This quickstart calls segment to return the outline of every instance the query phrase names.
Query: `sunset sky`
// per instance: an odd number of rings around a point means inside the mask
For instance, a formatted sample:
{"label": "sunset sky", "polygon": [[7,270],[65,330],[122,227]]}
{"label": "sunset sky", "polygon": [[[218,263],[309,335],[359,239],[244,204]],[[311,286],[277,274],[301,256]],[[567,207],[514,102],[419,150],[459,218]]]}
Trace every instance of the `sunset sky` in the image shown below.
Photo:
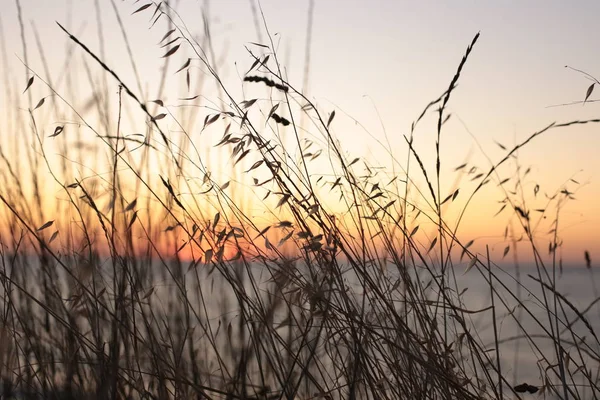
{"label": "sunset sky", "polygon": [[[425,105],[446,90],[469,43],[477,33],[481,33],[447,108],[453,114],[441,136],[444,193],[451,193],[457,174],[453,168],[465,162],[487,172],[490,166],[486,156],[496,163],[506,154],[495,142],[510,148],[551,123],[600,118],[600,87],[596,87],[587,104],[553,106],[582,101],[592,81],[564,65],[582,70],[600,79],[600,57],[598,53],[600,1],[592,0],[573,3],[558,0],[454,1],[412,1],[396,0],[362,1],[314,0],[314,5],[306,93],[325,115],[336,109],[333,131],[347,153],[390,168],[390,156],[377,141],[388,144],[395,157],[404,164],[406,157],[405,136]],[[137,87],[112,4],[123,21],[148,99],[154,98],[164,50],[156,46],[166,31],[164,21],[149,29],[151,12],[131,13],[148,1],[118,0],[20,0],[27,37],[29,66],[42,76],[46,76],[32,30],[36,27],[54,80],[60,76],[69,50],[68,39],[54,21],[61,23],[94,51],[100,51],[99,28],[104,38],[105,61],[133,88]],[[523,182],[534,209],[545,205],[541,198],[534,200],[533,186],[540,184],[539,198],[566,188],[577,193],[562,211],[560,224],[566,259],[582,263],[584,249],[600,264],[600,123],[547,131],[519,153],[519,164],[532,170]],[[244,47],[256,50],[249,42],[269,43],[256,0],[199,1],[184,0],[171,2],[191,32],[203,36],[203,16],[207,18],[220,64],[219,72],[241,97],[241,78],[252,62]],[[263,0],[259,3],[289,81],[300,89],[304,83],[309,0]],[[464,240],[478,239],[503,249],[502,236],[511,213],[494,216],[504,195],[491,184],[472,203],[458,235]],[[4,46],[2,60],[9,68],[9,79],[21,93],[27,83],[24,68],[18,58],[24,59],[16,0],[5,0],[0,17]],[[431,175],[435,170],[435,119],[432,115],[415,132],[415,144]],[[172,75],[190,55],[180,50],[169,66],[170,84],[165,101],[174,104],[181,93],[183,76]],[[4,90],[0,90],[0,115],[13,115],[19,105],[9,104]],[[10,123],[0,122],[2,146],[11,141]],[[464,176],[460,182],[462,202],[475,186]],[[218,96],[213,84],[205,95],[214,99]],[[75,49],[74,62],[85,59],[80,49]],[[514,173],[514,162],[503,170],[507,177]],[[253,16],[252,1],[258,14],[259,33]],[[37,86],[35,100],[48,93]],[[98,27],[97,7],[100,11],[102,26]],[[78,79],[85,80],[85,73],[81,72]],[[213,136],[211,146],[220,136]]]}

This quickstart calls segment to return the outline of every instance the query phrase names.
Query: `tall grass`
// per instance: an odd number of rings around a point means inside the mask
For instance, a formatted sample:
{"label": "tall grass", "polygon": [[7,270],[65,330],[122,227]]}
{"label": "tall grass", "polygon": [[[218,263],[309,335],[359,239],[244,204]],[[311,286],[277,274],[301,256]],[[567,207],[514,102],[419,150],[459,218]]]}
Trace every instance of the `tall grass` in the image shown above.
{"label": "tall grass", "polygon": [[[59,25],[70,42],[69,57],[81,56],[94,93],[85,106],[72,106],[75,77],[35,71],[26,59],[27,87],[20,94],[5,77],[8,99],[18,105],[27,96],[26,113],[10,115],[23,139],[0,147],[2,220],[0,363],[4,394],[25,393],[43,398],[272,399],[524,398],[535,392],[559,398],[598,398],[599,344],[588,309],[580,310],[556,287],[560,265],[559,213],[573,194],[562,185],[541,212],[531,209],[523,181],[527,173],[518,168],[508,180],[500,176],[509,162],[518,161],[519,150],[550,130],[599,121],[553,123],[527,137],[481,173],[466,164],[458,168],[476,183],[445,192],[441,171],[448,168],[442,154],[447,109],[480,35],[475,35],[444,92],[425,107],[404,137],[407,151],[402,160],[395,149],[383,148],[402,172],[394,175],[363,159],[348,156],[334,132],[336,111],[322,110],[287,78],[264,20],[264,42],[249,46],[248,69],[241,83],[258,97],[237,99],[221,77],[210,37],[198,43],[175,11],[162,2],[137,10],[159,21],[152,29],[164,29],[164,68],[184,51],[190,59],[178,68],[188,93],[178,105],[194,105],[206,84],[217,83],[220,104],[204,116],[195,106],[178,113],[162,99],[165,75],[156,98],[143,93],[143,82],[128,83],[107,63],[103,44],[97,53],[71,30]],[[487,252],[478,254],[456,234],[473,198],[492,182],[506,193],[501,211],[516,213],[521,232],[507,233],[504,257],[518,246],[529,246],[537,269],[527,278],[538,286],[539,293],[522,283],[521,270],[510,277]],[[516,342],[536,355],[540,380],[525,382],[501,358]],[[474,308],[458,282],[465,269],[485,280],[491,305]],[[435,165],[427,165],[415,145],[414,133],[431,117],[436,121]],[[198,131],[222,133],[211,145],[229,153],[229,171],[210,172],[211,148],[198,146]],[[540,246],[539,225],[546,215],[554,221],[547,258]],[[519,327],[518,339],[502,341],[498,324],[509,318]],[[446,215],[459,196],[463,201],[458,223],[450,223]],[[481,337],[479,320],[492,321],[492,342]],[[254,196],[268,218],[258,220]],[[129,134],[125,126],[143,126],[143,133]],[[435,226],[433,235],[423,235],[423,226]],[[32,93],[48,93],[36,102]],[[129,51],[131,66],[137,71],[136,62]],[[119,19],[126,44],[128,34]],[[42,61],[46,51],[38,42]],[[209,75],[195,75],[199,68]]]}

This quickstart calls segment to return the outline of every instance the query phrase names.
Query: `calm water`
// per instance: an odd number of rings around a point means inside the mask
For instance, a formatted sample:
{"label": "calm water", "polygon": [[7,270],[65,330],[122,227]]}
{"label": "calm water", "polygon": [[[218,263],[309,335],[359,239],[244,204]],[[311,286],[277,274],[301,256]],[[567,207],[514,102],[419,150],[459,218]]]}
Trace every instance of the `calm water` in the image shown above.
{"label": "calm water", "polygon": [[[544,369],[557,361],[555,348],[544,329],[551,330],[551,324],[556,331],[556,320],[550,316],[543,305],[543,291],[541,285],[528,275],[538,276],[537,269],[523,266],[518,272],[513,268],[492,270],[498,280],[492,284],[498,292],[494,298],[496,309],[496,323],[502,372],[512,386],[525,382],[532,385],[542,386]],[[197,297],[201,292],[210,308],[206,310],[206,316],[215,330],[224,321],[233,321],[240,309],[231,290],[217,271],[209,274],[210,268],[203,265],[191,269],[185,264],[173,269],[168,273],[163,266],[156,266],[156,270],[146,276],[141,285],[146,288],[154,287],[152,294],[152,306],[160,313],[168,314],[173,306],[178,304],[178,289],[174,282],[185,282],[189,298]],[[566,298],[572,306],[583,312],[594,331],[600,331],[600,302],[593,304],[599,297],[600,282],[598,282],[600,272],[576,267],[565,267],[562,274],[556,274],[556,291]],[[588,351],[592,356],[583,355],[586,365],[594,372],[598,371],[600,349],[596,340],[586,325],[580,319],[572,325],[572,330],[579,336],[574,338],[565,328],[565,323],[576,320],[576,313],[563,302],[559,302],[558,311],[560,337],[565,351],[572,356],[571,371],[575,370],[580,359],[573,345],[574,340],[581,341],[589,345]],[[471,310],[481,310],[491,305],[490,287],[483,275],[474,269],[465,274],[461,271],[456,271],[457,293],[462,293],[463,308]],[[495,359],[494,327],[492,323],[492,312],[488,311],[466,315],[471,317],[467,322],[472,334],[478,335],[491,358]],[[258,291],[265,295],[269,274],[263,266],[251,265],[251,273],[256,281],[265,286]],[[360,296],[360,286],[349,277],[348,283]],[[554,294],[546,289],[545,293],[554,310]],[[523,339],[523,329],[531,336],[531,341]],[[105,274],[106,281],[110,282],[110,271]],[[582,398],[586,398],[584,388],[580,388]],[[541,362],[542,354],[546,357],[547,362]],[[518,274],[522,287],[515,280]],[[517,306],[521,301],[527,309]],[[519,295],[519,300],[510,294]],[[559,307],[563,303],[564,311]]]}
{"label": "calm water", "polygon": [[[539,279],[537,270],[533,267],[520,269],[521,291],[521,300],[531,313],[526,312],[522,307],[515,307],[513,314],[508,313],[519,303],[497,281],[494,285],[500,293],[495,302],[497,309],[497,326],[500,345],[500,354],[502,368],[508,378],[516,384],[524,382],[538,386],[543,384],[542,376],[547,363],[539,362],[542,352],[551,364],[557,362],[557,357],[553,342],[547,336],[543,329],[551,330],[551,325],[557,326],[554,316],[549,316],[543,304],[543,293],[542,286],[528,275]],[[600,307],[593,302],[599,298],[600,272],[585,268],[565,267],[562,274],[556,274],[556,291],[562,295],[581,312],[588,309],[584,316],[596,332],[600,331]],[[586,325],[580,320],[573,324],[572,329],[580,337],[574,339],[570,332],[565,331],[565,322],[575,320],[578,315],[564,302],[558,302],[559,331],[564,350],[573,358],[570,369],[574,371],[575,361],[580,360],[572,341],[584,339],[590,347],[589,352],[595,353],[594,358],[584,356],[587,366],[594,372],[598,371],[598,356],[600,349],[596,340]],[[491,305],[490,288],[483,276],[476,271],[470,271],[466,274],[458,276],[458,286],[462,289],[468,288],[463,297],[466,305],[473,309],[480,309]],[[473,321],[484,343],[488,343],[488,348],[494,349],[494,331],[489,312],[480,317],[473,316]],[[513,277],[517,276],[515,268],[506,269],[507,274],[495,270],[501,280],[513,294],[517,294],[518,286]],[[514,339],[523,335],[523,327],[533,338],[533,344],[524,339]],[[545,293],[554,311],[554,294],[546,288]],[[504,299],[506,306],[500,304],[500,299]],[[536,323],[536,317],[540,324]]]}

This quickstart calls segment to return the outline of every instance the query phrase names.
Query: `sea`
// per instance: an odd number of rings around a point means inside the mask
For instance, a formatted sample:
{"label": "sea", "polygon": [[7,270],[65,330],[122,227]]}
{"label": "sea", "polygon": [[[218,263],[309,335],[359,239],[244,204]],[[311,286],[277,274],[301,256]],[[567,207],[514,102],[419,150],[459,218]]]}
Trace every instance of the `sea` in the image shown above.
{"label": "sea", "polygon": [[[550,382],[559,392],[562,371],[558,366],[560,360],[570,373],[564,375],[569,386],[581,399],[592,398],[585,372],[596,378],[600,371],[600,270],[583,266],[565,266],[560,270],[542,270],[531,264],[518,267],[511,266],[492,266],[490,271],[483,269],[456,270],[449,274],[452,296],[463,310],[462,316],[469,331],[478,340],[495,369],[499,365],[504,378],[503,389],[507,398],[513,398],[509,389],[517,386],[541,390],[545,399],[564,398],[563,393],[555,393],[546,382]],[[233,293],[218,271],[205,264],[171,264],[167,271],[162,263],[156,263],[152,273],[146,273],[140,287],[140,296],[160,314],[168,315],[177,299],[178,286],[175,282],[185,282],[187,294],[196,297],[201,291],[207,304],[214,304],[214,308],[205,310],[205,316],[214,329],[222,329],[222,334],[231,334],[225,326],[239,315],[239,306]],[[264,266],[252,264],[249,272],[259,284],[258,290],[263,296],[272,276]],[[347,285],[360,295],[360,284],[350,277]],[[412,279],[420,279],[426,284],[429,273],[416,271]],[[33,278],[30,287],[30,294],[40,293],[34,288],[37,278]],[[244,287],[257,293],[247,279]],[[38,271],[33,269],[26,274],[35,277]],[[108,271],[104,277],[110,282]],[[99,265],[108,265],[106,260]],[[64,273],[56,272],[64,278]],[[66,304],[73,299],[65,299]]]}

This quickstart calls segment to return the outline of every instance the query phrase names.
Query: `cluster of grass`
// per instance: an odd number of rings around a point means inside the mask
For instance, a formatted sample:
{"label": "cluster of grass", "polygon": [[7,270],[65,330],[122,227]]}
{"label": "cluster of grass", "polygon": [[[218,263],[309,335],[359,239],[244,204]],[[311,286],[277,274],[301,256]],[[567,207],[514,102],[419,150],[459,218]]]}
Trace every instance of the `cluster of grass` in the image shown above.
{"label": "cluster of grass", "polygon": [[[448,104],[479,36],[475,35],[446,90],[424,108],[405,137],[407,146],[404,162],[387,149],[401,173],[391,176],[364,160],[348,156],[332,132],[336,112],[325,113],[285,78],[273,43],[252,44],[243,85],[256,87],[268,96],[236,100],[219,76],[210,40],[199,44],[168,5],[147,3],[136,11],[167,23],[164,37],[165,63],[186,50],[191,56],[179,69],[191,91],[194,68],[201,68],[217,85],[223,105],[205,116],[201,130],[222,131],[214,146],[230,151],[231,180],[213,177],[205,163],[210,151],[197,148],[197,136],[185,127],[198,116],[198,107],[177,116],[161,99],[147,100],[115,73],[103,58],[61,25],[75,53],[85,56],[85,74],[99,67],[105,72],[88,105],[77,110],[68,100],[73,77],[53,79],[30,68],[24,94],[9,92],[6,97],[28,96],[26,120],[16,115],[14,125],[27,145],[0,146],[2,221],[0,284],[0,368],[5,396],[19,392],[46,398],[235,399],[404,399],[481,399],[524,398],[534,393],[561,398],[596,398],[600,392],[598,378],[599,342],[585,310],[578,310],[556,287],[560,263],[559,212],[572,193],[564,188],[548,199],[548,206],[533,216],[520,183],[527,171],[504,180],[498,172],[525,146],[548,130],[596,121],[579,121],[549,125],[512,148],[484,172],[473,175],[474,189],[463,189],[461,218],[483,185],[496,182],[506,195],[503,209],[516,214],[524,242],[531,246],[540,296],[533,293],[515,276],[509,288],[505,273],[487,253],[477,255],[455,235],[459,224],[449,225],[445,213],[459,195],[459,189],[443,193],[441,149]],[[500,341],[497,322],[508,317],[519,327],[519,337],[538,360],[539,381],[525,382],[507,370],[500,353],[514,343]],[[489,288],[490,307],[471,308],[457,281],[466,268],[470,274],[480,274]],[[435,166],[426,166],[414,145],[413,135],[423,121],[433,116],[436,122]],[[554,226],[547,257],[539,246],[536,225],[555,209]],[[271,223],[257,222],[250,197],[261,195]],[[474,320],[484,317],[493,325],[492,343],[482,340]],[[146,132],[129,136],[121,126],[144,118]],[[423,240],[421,223],[436,227],[429,240]],[[31,93],[41,88],[50,94],[36,102]],[[310,164],[326,157],[327,173]],[[301,120],[307,121],[315,141],[302,132]],[[59,123],[42,121],[41,112],[49,112]],[[58,163],[46,151],[52,145],[60,155]],[[178,132],[166,130],[166,120],[178,126]],[[333,193],[342,212],[330,208]],[[107,93],[119,86],[115,103]],[[201,92],[180,101],[190,105]],[[416,180],[425,182],[422,193]]]}

